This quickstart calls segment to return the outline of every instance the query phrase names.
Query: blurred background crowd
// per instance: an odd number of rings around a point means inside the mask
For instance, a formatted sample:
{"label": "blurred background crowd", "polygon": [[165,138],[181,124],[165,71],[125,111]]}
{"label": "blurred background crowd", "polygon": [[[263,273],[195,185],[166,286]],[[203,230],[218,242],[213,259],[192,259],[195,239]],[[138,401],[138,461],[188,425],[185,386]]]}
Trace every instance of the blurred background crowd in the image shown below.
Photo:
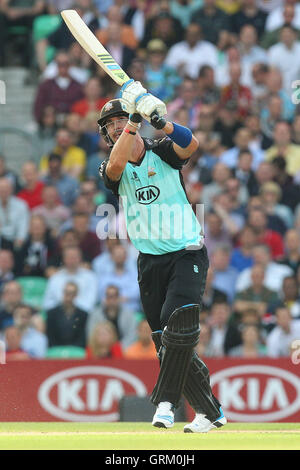
{"label": "blurred background crowd", "polygon": [[[205,216],[204,230],[210,265],[200,321],[202,327],[198,351],[202,357],[277,357],[290,356],[293,340],[300,339],[300,106],[300,4],[293,0],[114,0],[0,0],[0,68],[18,64],[28,70],[28,80],[36,86],[31,128],[38,142],[39,161],[21,161],[18,173],[10,168],[10,155],[0,151],[0,336],[7,342],[7,360],[55,357],[103,358],[108,357],[155,358],[155,351],[140,303],[136,265],[137,253],[129,241],[115,238],[100,240],[95,230],[102,217],[95,212],[104,203],[112,204],[118,213],[118,201],[104,186],[98,175],[99,164],[108,156],[108,148],[98,132],[97,119],[101,108],[109,99],[120,96],[118,87],[87,55],[74,40],[59,15],[62,9],[75,8],[106,48],[132,79],[141,81],[150,92],[166,102],[169,119],[191,128],[199,141],[199,148],[182,171],[188,196],[192,205],[204,204]],[[156,139],[161,135],[145,122],[141,135]]]}

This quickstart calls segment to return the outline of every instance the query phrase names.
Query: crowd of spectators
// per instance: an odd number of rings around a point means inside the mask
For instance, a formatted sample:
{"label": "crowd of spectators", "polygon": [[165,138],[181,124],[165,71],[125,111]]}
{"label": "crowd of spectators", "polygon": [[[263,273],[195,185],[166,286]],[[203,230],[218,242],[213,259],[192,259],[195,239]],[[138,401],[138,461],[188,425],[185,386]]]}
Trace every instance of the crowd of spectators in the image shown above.
{"label": "crowd of spectators", "polygon": [[[203,357],[277,357],[290,355],[293,340],[300,339],[300,112],[298,91],[300,76],[300,4],[293,0],[121,0],[0,0],[0,67],[10,64],[11,54],[18,56],[21,64],[37,73],[36,94],[32,112],[41,160],[21,162],[19,175],[9,169],[9,155],[0,155],[0,336],[6,340],[8,359],[45,358],[53,348],[66,347],[80,348],[88,358],[122,357],[135,358],[155,358],[155,351],[149,327],[143,316],[137,280],[136,251],[128,240],[113,238],[101,240],[96,228],[103,218],[96,209],[108,202],[119,212],[118,201],[104,186],[98,175],[99,164],[108,156],[108,148],[98,132],[97,121],[99,110],[110,99],[119,96],[118,88],[78,45],[59,16],[61,10],[74,7],[108,50],[132,78],[141,81],[149,91],[167,103],[168,118],[191,128],[199,142],[199,147],[182,171],[187,194],[192,205],[204,204],[204,233],[210,264],[200,320],[202,327],[198,351]],[[40,304],[32,305],[26,295],[26,280],[43,279],[45,284]],[[141,135],[158,139],[160,133],[144,122]]]}

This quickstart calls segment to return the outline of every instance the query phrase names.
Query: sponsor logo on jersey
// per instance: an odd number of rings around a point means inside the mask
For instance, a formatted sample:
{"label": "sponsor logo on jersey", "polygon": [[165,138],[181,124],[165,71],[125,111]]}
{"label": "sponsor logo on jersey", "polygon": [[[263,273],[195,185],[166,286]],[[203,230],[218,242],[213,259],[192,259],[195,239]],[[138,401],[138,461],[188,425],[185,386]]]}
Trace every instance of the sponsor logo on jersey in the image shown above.
{"label": "sponsor logo on jersey", "polygon": [[151,185],[137,189],[135,193],[137,200],[140,204],[145,204],[145,205],[153,203],[158,197],[160,193],[160,191],[158,187]]}

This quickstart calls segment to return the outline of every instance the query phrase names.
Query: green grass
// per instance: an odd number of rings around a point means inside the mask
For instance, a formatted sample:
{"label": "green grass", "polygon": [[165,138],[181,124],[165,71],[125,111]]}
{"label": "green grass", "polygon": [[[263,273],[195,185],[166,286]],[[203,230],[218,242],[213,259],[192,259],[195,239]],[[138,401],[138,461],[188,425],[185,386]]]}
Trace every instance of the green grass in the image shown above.
{"label": "green grass", "polygon": [[0,450],[27,450],[48,449],[59,450],[63,449],[94,450],[217,450],[233,450],[237,449],[250,450],[293,450],[300,449],[300,423],[229,423],[222,429],[211,431],[206,434],[183,434],[184,423],[176,424],[173,429],[164,430],[153,428],[150,423],[0,423]]}

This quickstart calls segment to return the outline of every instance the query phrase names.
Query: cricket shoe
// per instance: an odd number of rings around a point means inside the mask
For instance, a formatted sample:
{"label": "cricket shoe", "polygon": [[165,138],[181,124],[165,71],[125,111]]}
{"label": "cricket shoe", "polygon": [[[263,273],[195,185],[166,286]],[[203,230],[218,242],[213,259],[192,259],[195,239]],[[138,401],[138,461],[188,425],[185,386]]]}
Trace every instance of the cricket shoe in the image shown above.
{"label": "cricket shoe", "polygon": [[226,417],[225,417],[221,407],[220,408],[220,417],[216,420],[212,422],[206,418],[206,415],[202,414],[196,414],[196,415],[194,419],[191,423],[184,426],[184,432],[187,433],[205,433],[213,429],[222,427],[222,426],[226,425],[227,421]]}
{"label": "cricket shoe", "polygon": [[174,426],[174,416],[173,407],[171,403],[169,402],[160,402],[154,415],[152,423],[153,426],[161,428],[170,428]]}

